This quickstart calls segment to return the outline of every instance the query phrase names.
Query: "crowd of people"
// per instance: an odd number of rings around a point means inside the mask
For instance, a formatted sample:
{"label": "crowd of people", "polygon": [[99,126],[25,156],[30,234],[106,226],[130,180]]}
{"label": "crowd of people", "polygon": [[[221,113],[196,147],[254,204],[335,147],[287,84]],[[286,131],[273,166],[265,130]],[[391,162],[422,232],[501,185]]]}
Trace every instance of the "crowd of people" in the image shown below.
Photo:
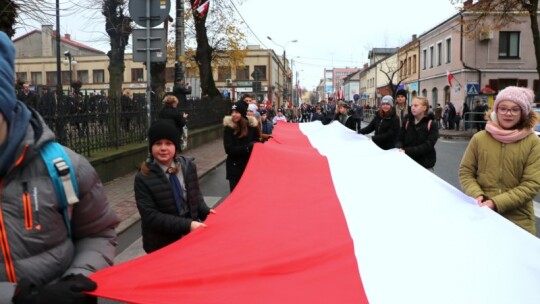
{"label": "crowd of people", "polygon": [[[96,303],[97,299],[84,293],[97,289],[96,283],[86,276],[111,265],[115,254],[117,217],[109,204],[99,177],[86,158],[63,146],[71,165],[62,173],[74,174],[79,189],[78,198],[65,214],[59,212],[57,197],[46,167],[40,153],[44,146],[55,140],[55,136],[37,109],[48,100],[43,99],[38,102],[25,85],[19,98],[13,89],[15,48],[5,33],[0,33],[0,183],[1,187],[0,238],[3,257],[0,261],[0,303]],[[335,121],[360,134],[366,135],[383,150],[396,148],[427,169],[433,170],[436,162],[435,150],[442,111],[432,111],[425,97],[413,97],[409,107],[406,90],[398,90],[395,97],[384,96],[374,117],[366,127],[360,127],[365,108],[357,100],[348,102],[331,100],[314,106],[303,104],[299,110],[284,107],[275,110],[271,105],[259,104],[248,93],[231,105],[230,114],[223,117],[223,142],[226,155],[226,177],[231,192],[238,185],[255,145],[271,139],[274,126],[288,122],[321,121],[324,125]],[[536,233],[532,200],[540,188],[540,140],[532,130],[539,120],[531,106],[535,94],[527,88],[507,87],[499,92],[492,110],[487,112],[485,128],[481,126],[468,145],[459,168],[459,178],[464,192],[475,200],[479,206],[486,206],[532,234]],[[168,245],[196,229],[207,227],[204,220],[216,211],[208,207],[200,190],[197,169],[192,157],[181,155],[181,133],[188,115],[176,109],[181,97],[174,94],[165,97],[159,117],[148,129],[148,156],[142,163],[134,181],[136,203],[141,217],[143,248],[149,253]],[[450,122],[453,105],[448,104],[448,129],[456,126]],[[480,102],[473,112],[485,112],[485,105]]]}

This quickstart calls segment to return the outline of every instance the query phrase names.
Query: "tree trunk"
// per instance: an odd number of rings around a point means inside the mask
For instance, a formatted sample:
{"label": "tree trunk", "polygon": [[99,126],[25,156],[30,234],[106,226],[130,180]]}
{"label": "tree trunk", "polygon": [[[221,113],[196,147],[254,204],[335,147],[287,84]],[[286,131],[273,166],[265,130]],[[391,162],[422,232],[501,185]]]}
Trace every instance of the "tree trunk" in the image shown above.
{"label": "tree trunk", "polygon": [[197,12],[194,10],[193,15],[195,21],[195,25],[197,46],[195,59],[197,63],[199,70],[202,96],[209,96],[212,100],[214,96],[221,95],[215,84],[213,77],[211,62],[213,50],[209,44],[208,40],[207,31],[205,23],[206,19],[206,15],[201,18],[199,17]]}
{"label": "tree trunk", "polygon": [[107,54],[110,60],[108,68],[109,74],[109,114],[111,119],[109,119],[109,127],[114,138],[109,139],[118,143],[120,134],[120,117],[121,109],[120,98],[122,94],[123,75],[125,68],[124,59],[125,49],[130,35],[132,31],[131,19],[123,14],[125,2],[122,0],[103,0],[102,12],[105,17],[105,29],[110,38],[110,43],[111,49]]}
{"label": "tree trunk", "polygon": [[10,0],[0,0],[0,6],[2,10],[0,14],[0,31],[5,32],[11,39],[15,33],[14,25],[16,21],[18,6],[14,1]]}
{"label": "tree trunk", "polygon": [[166,62],[152,62],[151,65],[151,87],[154,92],[155,92],[156,96],[160,98],[164,96],[166,82],[165,78]]}

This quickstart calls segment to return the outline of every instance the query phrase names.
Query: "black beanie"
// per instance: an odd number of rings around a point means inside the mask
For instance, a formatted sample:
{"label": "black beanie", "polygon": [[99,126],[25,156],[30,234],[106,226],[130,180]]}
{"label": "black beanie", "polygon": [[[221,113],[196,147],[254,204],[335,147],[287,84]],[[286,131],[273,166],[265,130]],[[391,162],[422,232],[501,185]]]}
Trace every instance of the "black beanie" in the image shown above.
{"label": "black beanie", "polygon": [[247,119],[247,105],[245,102],[241,101],[240,101],[233,104],[231,110],[235,110],[239,112],[241,115],[243,117]]}
{"label": "black beanie", "polygon": [[159,119],[152,124],[148,132],[149,148],[151,154],[153,144],[157,141],[163,139],[169,140],[174,143],[176,149],[176,153],[179,153],[181,151],[180,144],[180,140],[181,136],[180,132],[176,127],[172,121],[167,119]]}
{"label": "black beanie", "polygon": [[396,93],[396,97],[400,95],[406,97],[407,99],[408,94],[406,90],[402,89],[399,89]]}

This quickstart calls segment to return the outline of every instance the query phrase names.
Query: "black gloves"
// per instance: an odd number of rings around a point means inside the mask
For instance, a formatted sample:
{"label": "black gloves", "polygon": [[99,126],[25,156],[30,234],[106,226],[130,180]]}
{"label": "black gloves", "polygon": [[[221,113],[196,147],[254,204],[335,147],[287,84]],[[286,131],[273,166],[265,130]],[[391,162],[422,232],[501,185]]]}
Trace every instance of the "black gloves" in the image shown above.
{"label": "black gloves", "polygon": [[63,278],[58,282],[53,284],[37,287],[24,279],[19,282],[12,300],[14,304],[38,304],[53,303],[58,304],[89,303],[97,303],[97,298],[82,293],[82,291],[92,291],[97,288],[97,284],[88,278],[81,274],[70,275]]}

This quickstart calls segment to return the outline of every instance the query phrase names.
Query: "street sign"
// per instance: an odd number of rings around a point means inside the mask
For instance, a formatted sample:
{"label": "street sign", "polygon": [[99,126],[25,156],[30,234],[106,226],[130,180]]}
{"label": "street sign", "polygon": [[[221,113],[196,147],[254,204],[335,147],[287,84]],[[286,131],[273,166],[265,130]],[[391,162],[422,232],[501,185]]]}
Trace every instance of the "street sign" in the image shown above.
{"label": "street sign", "polygon": [[[165,29],[161,28],[151,28],[150,31],[150,62],[162,62],[166,61],[166,52]],[[146,53],[147,49],[146,42],[147,39],[146,34],[146,29],[134,29],[132,33],[133,35],[133,62],[146,62]]]}
{"label": "street sign", "polygon": [[[170,0],[150,0],[150,14],[151,19],[150,23],[150,27],[155,27],[163,23],[169,14],[171,5]],[[131,17],[136,24],[142,27],[147,27],[146,18],[147,14],[146,7],[146,0],[129,0],[129,12]]]}
{"label": "street sign", "polygon": [[467,96],[472,96],[479,95],[479,84],[467,84]]}

